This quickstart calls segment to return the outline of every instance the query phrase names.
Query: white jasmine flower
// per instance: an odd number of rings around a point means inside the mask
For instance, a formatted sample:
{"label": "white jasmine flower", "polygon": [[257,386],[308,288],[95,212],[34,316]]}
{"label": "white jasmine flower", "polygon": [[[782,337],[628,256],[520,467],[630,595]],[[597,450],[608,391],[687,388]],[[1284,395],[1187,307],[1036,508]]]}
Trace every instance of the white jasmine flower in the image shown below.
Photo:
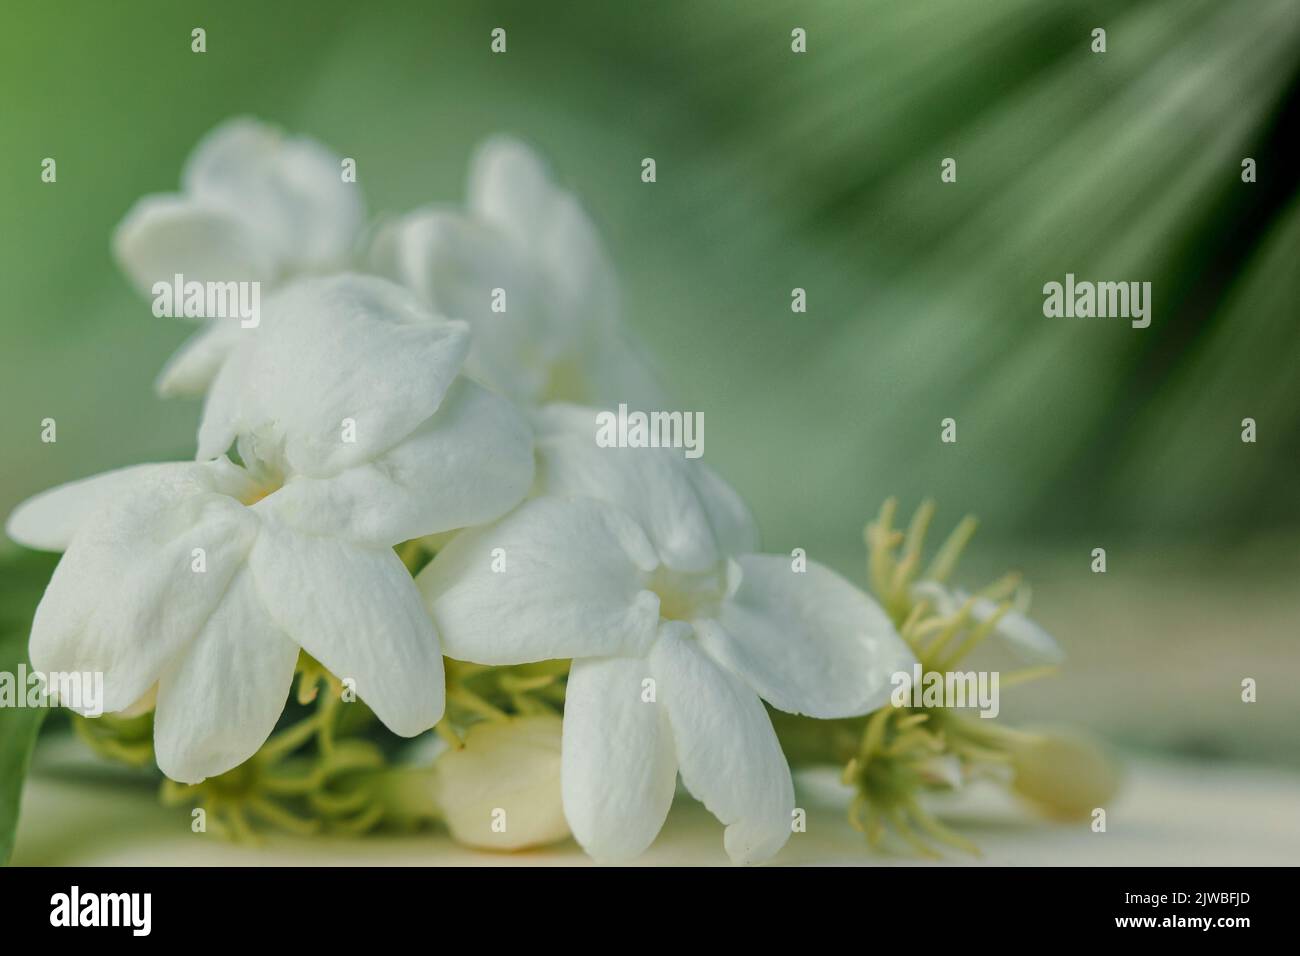
{"label": "white jasmine flower", "polygon": [[[257,282],[270,286],[302,274],[323,273],[347,265],[364,219],[364,203],[358,186],[341,178],[341,158],[313,139],[289,136],[274,127],[244,116],[226,121],[209,132],[193,150],[183,170],[181,192],[145,196],[134,205],[115,230],[112,247],[121,266],[142,294],[150,295],[155,282],[171,282],[178,273],[188,282]],[[158,387],[163,395],[201,395],[239,336],[239,322],[216,319],[178,350],[159,378]]]}
{"label": "white jasmine flower", "polygon": [[658,403],[658,387],[620,326],[617,290],[611,267],[595,227],[572,194],[558,187],[535,152],[516,140],[500,136],[483,143],[471,162],[466,209],[426,207],[385,224],[376,234],[370,254],[372,268],[405,284],[439,313],[471,322],[475,338],[466,373],[522,404],[533,405],[558,399],[613,406],[622,401],[639,408]]}
{"label": "white jasmine flower", "polygon": [[[881,608],[847,581],[814,561],[800,574],[784,556],[755,554],[757,534],[746,507],[731,489],[703,465],[669,449],[603,449],[594,444],[595,412],[562,406],[539,415],[537,490],[542,493],[496,524],[463,532],[416,578],[452,657],[490,665],[574,658],[566,693],[562,758],[563,806],[573,834],[597,860],[629,859],[643,851],[660,831],[674,795],[676,775],[726,825],[725,848],[737,862],[758,862],[776,853],[790,835],[794,797],[789,769],[760,697],[779,709],[825,718],[864,714],[887,701],[892,673],[910,669],[914,659]],[[494,557],[504,559],[504,570],[494,571]]]}
{"label": "white jasmine flower", "polygon": [[237,441],[242,461],[271,476],[294,476],[278,497],[278,509],[292,512],[296,521],[326,534],[349,530],[370,540],[399,541],[492,520],[520,501],[533,475],[530,427],[508,402],[457,374],[470,345],[466,324],[434,317],[407,291],[383,279],[346,274],[326,279],[298,280],[270,299],[267,324],[233,350],[209,391],[198,436],[198,459],[224,454]]}
{"label": "white jasmine flower", "polygon": [[465,735],[463,748],[446,750],[434,764],[434,798],[454,839],[466,845],[484,849],[515,850],[557,842],[570,836],[561,803],[561,719],[552,714],[477,723]]}
{"label": "white jasmine flower", "polygon": [[[1032,664],[1057,664],[1064,660],[1064,653],[1052,635],[1024,613],[1027,602],[1027,592],[1022,591],[1015,605],[1003,615],[991,634],[1005,643],[1022,661]],[[967,601],[971,601],[970,618],[977,625],[996,615],[1000,603],[981,596],[973,597],[961,589],[950,590],[936,581],[922,580],[913,585],[911,591],[914,600],[928,600],[937,613],[944,616],[955,614]]]}
{"label": "white jasmine flower", "polygon": [[[65,551],[35,615],[29,653],[37,670],[104,673],[104,711],[125,711],[156,687],[155,749],[159,767],[171,778],[192,783],[235,767],[258,750],[283,709],[301,647],[337,676],[354,680],[356,692],[392,731],[409,737],[430,727],[443,713],[444,691],[440,643],[408,572],[391,547],[411,537],[490,519],[516,504],[533,476],[528,427],[506,401],[456,376],[469,336],[462,323],[435,322],[401,290],[381,280],[348,277],[300,282],[277,297],[275,330],[238,349],[215,383],[203,424],[200,457],[221,456],[237,434],[244,468],[221,457],[208,461],[135,466],[54,488],[20,505],[6,524],[10,538],[32,547]],[[356,442],[342,441],[338,427],[344,416],[356,421]]]}

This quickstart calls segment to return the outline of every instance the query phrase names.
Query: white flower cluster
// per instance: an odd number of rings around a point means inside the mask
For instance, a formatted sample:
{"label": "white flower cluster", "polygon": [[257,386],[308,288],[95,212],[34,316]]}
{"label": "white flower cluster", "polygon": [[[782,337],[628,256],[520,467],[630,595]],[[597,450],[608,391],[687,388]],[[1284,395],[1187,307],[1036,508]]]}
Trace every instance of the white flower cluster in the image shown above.
{"label": "white flower cluster", "polygon": [[[40,671],[102,671],[107,712],[155,705],[155,758],[168,777],[190,783],[228,771],[259,751],[284,709],[301,649],[354,688],[392,732],[413,737],[442,719],[445,701],[443,657],[492,666],[570,658],[560,757],[564,817],[583,848],[600,860],[632,858],[655,840],[673,799],[677,778],[726,826],[725,849],[737,862],[767,859],[788,840],[795,803],[790,772],[763,704],[824,719],[864,714],[887,701],[892,673],[911,669],[915,657],[874,600],[825,567],[758,553],[756,525],[738,495],[706,466],[671,449],[599,448],[594,438],[595,410],[654,396],[654,382],[622,336],[611,269],[591,221],[524,145],[494,138],[474,156],[464,208],[424,208],[367,231],[358,186],[340,176],[340,159],[318,144],[242,118],[215,128],[189,158],[179,193],[145,197],[126,216],[113,241],[122,266],[142,291],[182,273],[187,280],[260,282],[269,290],[257,328],[215,318],[172,359],[158,382],[162,394],[206,394],[195,461],[134,466],[55,488],[20,505],[6,525],[11,538],[33,547],[65,551],[35,616],[29,656]],[[393,549],[399,542],[456,531],[414,580]],[[504,312],[491,307],[497,290],[510,296]]]}

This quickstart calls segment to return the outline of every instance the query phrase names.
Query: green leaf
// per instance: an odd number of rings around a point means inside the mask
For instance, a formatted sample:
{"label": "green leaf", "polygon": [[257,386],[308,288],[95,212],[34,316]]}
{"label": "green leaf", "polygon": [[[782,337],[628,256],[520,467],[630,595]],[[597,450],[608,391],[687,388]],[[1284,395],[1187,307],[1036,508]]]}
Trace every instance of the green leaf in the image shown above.
{"label": "green leaf", "polygon": [[[51,556],[26,553],[6,556],[0,562],[0,671],[8,675],[2,679],[16,681],[20,664],[30,669],[27,653],[27,642],[32,614],[47,581],[55,559]],[[12,854],[19,813],[21,794],[39,729],[48,712],[48,708],[0,707],[0,864],[6,863]],[[26,695],[25,685],[14,687],[15,694]]]}
{"label": "green leaf", "polygon": [[[6,863],[12,854],[19,812],[21,794],[39,729],[48,708],[32,708],[0,707],[0,864]],[[10,641],[6,641],[4,647],[6,669],[12,673],[15,667],[9,667],[10,662],[16,663],[11,655]]]}

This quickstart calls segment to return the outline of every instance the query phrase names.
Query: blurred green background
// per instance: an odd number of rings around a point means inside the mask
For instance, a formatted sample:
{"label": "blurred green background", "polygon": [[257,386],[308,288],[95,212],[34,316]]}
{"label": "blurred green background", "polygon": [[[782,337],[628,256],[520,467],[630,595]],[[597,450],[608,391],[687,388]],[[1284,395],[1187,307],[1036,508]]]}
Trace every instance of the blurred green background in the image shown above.
{"label": "blurred green background", "polygon": [[[627,314],[681,408],[705,411],[707,458],[752,502],[770,551],[799,547],[861,581],[861,526],[886,495],[938,498],[941,524],[973,511],[984,519],[967,584],[1014,564],[1035,581],[1036,611],[1072,654],[1064,677],[1005,695],[1007,716],[1084,722],[1123,743],[1185,753],[1300,764],[1300,493],[1300,328],[1300,215],[1295,160],[1283,137],[1297,128],[1300,8],[1293,0],[1073,2],[1065,0],[576,3],[131,0],[125,3],[5,0],[0,31],[3,400],[0,510],[49,485],[119,465],[191,455],[199,405],[154,399],[153,376],[190,327],[154,317],[110,261],[110,230],[139,195],[174,189],[192,144],[222,118],[249,112],[354,156],[372,216],[461,197],[469,152],[486,134],[508,130],[536,144],[600,224],[622,278]],[[1153,323],[1043,318],[1041,287],[1071,271],[1081,278],[1152,282]],[[22,628],[39,592],[18,584],[4,589],[8,628]],[[11,582],[31,580],[30,566],[6,543]],[[1239,703],[1240,677],[1260,679],[1260,703]],[[1089,573],[1091,548],[1108,548],[1108,574]],[[507,28],[508,54],[489,53],[489,30]],[[791,314],[790,289],[807,288],[809,313]],[[957,419],[957,445],[939,443],[940,419]],[[790,53],[790,30],[807,29],[808,54]],[[58,443],[39,442],[42,418],[58,420]],[[40,182],[40,161],[57,158],[58,184]],[[939,182],[942,158],[957,158],[958,182]],[[657,159],[658,183],[639,182],[644,156]],[[1242,418],[1258,421],[1259,442],[1240,442]],[[207,29],[207,53],[190,52],[190,30]],[[1089,52],[1093,28],[1107,29],[1107,53]],[[1240,181],[1242,158],[1258,161],[1258,183]]]}

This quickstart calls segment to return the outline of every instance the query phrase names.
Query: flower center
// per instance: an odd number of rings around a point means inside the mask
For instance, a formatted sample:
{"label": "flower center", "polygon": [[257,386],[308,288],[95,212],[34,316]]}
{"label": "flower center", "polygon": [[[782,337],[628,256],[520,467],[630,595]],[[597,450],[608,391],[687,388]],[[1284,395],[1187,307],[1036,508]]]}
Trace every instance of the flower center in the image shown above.
{"label": "flower center", "polygon": [[702,617],[712,617],[727,594],[728,575],[726,562],[702,572],[680,572],[661,565],[654,571],[647,587],[660,597],[660,617],[664,619],[687,621]]}
{"label": "flower center", "polygon": [[251,507],[282,488],[286,479],[286,470],[277,437],[261,435],[256,431],[238,437],[236,448],[238,460],[252,487],[238,498],[246,506]]}
{"label": "flower center", "polygon": [[258,483],[251,491],[240,498],[241,503],[250,507],[277,491],[283,485],[274,483]]}

